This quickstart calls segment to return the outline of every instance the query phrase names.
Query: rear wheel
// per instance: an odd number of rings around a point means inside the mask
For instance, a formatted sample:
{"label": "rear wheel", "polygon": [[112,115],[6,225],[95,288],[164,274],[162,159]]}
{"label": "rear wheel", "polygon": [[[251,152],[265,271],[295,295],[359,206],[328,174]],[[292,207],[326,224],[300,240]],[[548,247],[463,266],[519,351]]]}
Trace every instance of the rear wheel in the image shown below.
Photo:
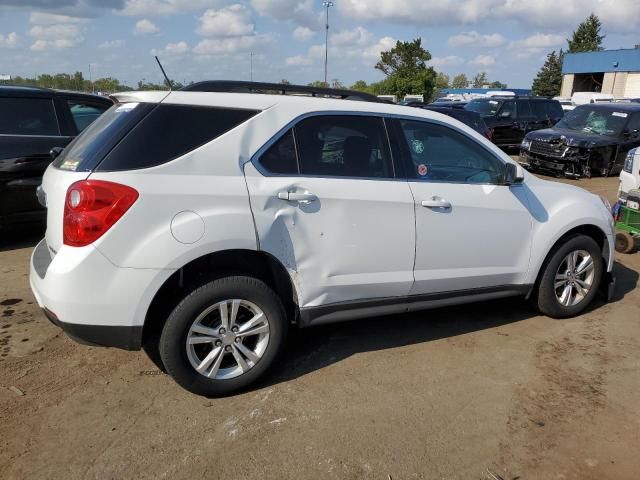
{"label": "rear wheel", "polygon": [[234,276],[213,281],[189,293],[170,315],[162,331],[159,348],[162,361],[170,375],[184,388],[194,393],[207,396],[218,396],[228,394],[246,387],[263,375],[271,365],[284,344],[287,326],[284,310],[280,299],[266,284],[252,277]]}
{"label": "rear wheel", "polygon": [[624,231],[620,231],[616,233],[615,246],[616,251],[623,253],[629,253],[633,250],[634,246],[634,237],[628,232]]}
{"label": "rear wheel", "polygon": [[537,303],[540,311],[548,316],[556,318],[563,318],[578,315],[590,304],[597,292],[603,271],[603,265],[602,256],[598,244],[590,237],[583,235],[577,235],[570,238],[553,252],[545,266],[538,287]]}

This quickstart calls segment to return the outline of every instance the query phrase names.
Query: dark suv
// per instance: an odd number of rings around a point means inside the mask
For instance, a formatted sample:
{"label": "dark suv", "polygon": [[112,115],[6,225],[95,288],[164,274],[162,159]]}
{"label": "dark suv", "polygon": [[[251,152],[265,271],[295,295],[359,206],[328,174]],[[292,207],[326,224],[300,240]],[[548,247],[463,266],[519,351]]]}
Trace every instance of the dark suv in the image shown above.
{"label": "dark suv", "polygon": [[524,137],[528,132],[550,127],[562,118],[564,113],[559,101],[538,97],[511,97],[492,97],[475,99],[466,104],[465,109],[479,113],[489,128],[493,130],[493,142],[500,147],[505,149],[512,148],[519,148]]}
{"label": "dark suv", "polygon": [[0,86],[0,228],[23,223],[45,222],[45,211],[36,198],[36,189],[41,183],[43,173],[52,160],[50,151],[55,148],[63,148],[78,134],[113,104],[109,98],[92,95],[30,87],[8,86]]}
{"label": "dark suv", "polygon": [[604,176],[617,175],[622,170],[628,151],[640,145],[640,103],[596,103],[582,105],[567,113],[561,121],[551,128],[529,133],[522,142],[520,154],[520,163],[531,170],[569,177],[589,177],[595,173]]}

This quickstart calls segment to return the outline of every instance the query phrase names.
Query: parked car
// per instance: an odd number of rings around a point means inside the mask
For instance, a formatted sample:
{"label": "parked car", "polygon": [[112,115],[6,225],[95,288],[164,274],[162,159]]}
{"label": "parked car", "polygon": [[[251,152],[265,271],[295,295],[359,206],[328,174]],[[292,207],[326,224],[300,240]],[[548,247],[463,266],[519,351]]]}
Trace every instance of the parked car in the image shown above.
{"label": "parked car", "polygon": [[222,92],[225,82],[203,82],[188,86],[189,91],[116,93],[119,102],[84,131],[46,170],[43,185],[48,204],[47,235],[34,249],[29,277],[35,297],[49,319],[74,338],[86,343],[129,349],[144,348],[182,387],[202,395],[223,395],[247,386],[264,374],[283,347],[288,329],[511,296],[530,297],[544,314],[557,318],[577,315],[590,304],[601,287],[611,294],[614,232],[607,201],[576,187],[537,179],[481,135],[455,119],[432,111],[371,101],[313,98],[326,90],[288,85],[281,90],[294,96]]}
{"label": "parked car", "polygon": [[624,165],[619,177],[620,181],[618,195],[619,200],[624,204],[625,203],[629,192],[635,190],[640,190],[640,148],[634,148],[629,151],[626,157]]}
{"label": "parked car", "polygon": [[519,148],[524,137],[528,132],[550,127],[560,120],[564,114],[560,103],[556,100],[539,97],[511,97],[478,98],[471,101],[466,105],[464,109],[479,113],[489,128],[493,129],[493,142],[500,147],[506,149]]}
{"label": "parked car", "polygon": [[586,104],[595,103],[606,102],[604,103],[612,102],[614,98],[613,94],[609,94],[597,92],[573,92],[571,99],[573,104],[577,106]]}
{"label": "parked car", "polygon": [[49,151],[62,148],[114,103],[107,98],[91,95],[29,87],[0,86],[0,228],[26,223],[39,222],[44,223],[46,212],[36,197],[36,187],[41,184],[43,174],[52,159]]}
{"label": "parked car", "polygon": [[628,151],[640,145],[640,103],[594,103],[579,106],[565,115],[563,119],[552,128],[529,133],[522,142],[519,162],[531,170],[572,177],[589,177],[594,174],[605,176],[618,174],[622,169]]}
{"label": "parked car", "polygon": [[475,112],[459,108],[434,106],[438,104],[430,104],[419,107],[438,112],[447,115],[460,121],[473,129],[490,140],[492,140],[493,132],[486,124],[480,115]]}
{"label": "parked car", "polygon": [[558,101],[560,104],[564,112],[572,110],[575,108],[575,103],[574,105],[571,98],[563,97],[553,97],[553,99]]}

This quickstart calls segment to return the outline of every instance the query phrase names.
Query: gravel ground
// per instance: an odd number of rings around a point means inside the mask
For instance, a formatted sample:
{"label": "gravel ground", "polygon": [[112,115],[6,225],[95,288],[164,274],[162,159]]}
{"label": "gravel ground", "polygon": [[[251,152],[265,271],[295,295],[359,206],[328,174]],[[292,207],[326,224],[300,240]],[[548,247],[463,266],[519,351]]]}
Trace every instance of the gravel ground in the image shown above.
{"label": "gravel ground", "polygon": [[[640,254],[618,255],[615,270],[619,282],[613,303],[597,306],[578,318],[560,321],[540,316],[519,298],[314,328],[294,334],[285,355],[270,375],[251,391],[228,398],[209,400],[186,393],[156,369],[143,353],[79,346],[68,339],[39,312],[28,286],[28,258],[41,232],[12,233],[14,241],[0,249],[0,479],[29,478],[112,478],[381,479],[638,479],[640,469],[640,292],[637,288]],[[576,183],[614,200],[618,179],[590,179]]]}

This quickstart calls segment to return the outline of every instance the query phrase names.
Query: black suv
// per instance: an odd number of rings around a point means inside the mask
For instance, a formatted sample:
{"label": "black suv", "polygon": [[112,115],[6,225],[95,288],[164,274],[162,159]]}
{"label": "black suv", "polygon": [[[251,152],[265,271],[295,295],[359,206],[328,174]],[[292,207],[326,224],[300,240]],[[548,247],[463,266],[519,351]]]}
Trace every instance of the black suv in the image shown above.
{"label": "black suv", "polygon": [[45,218],[45,211],[36,198],[36,189],[41,183],[43,173],[52,160],[50,152],[55,148],[54,153],[65,147],[71,140],[113,104],[109,98],[94,95],[30,87],[8,86],[0,86],[0,228],[24,223],[43,222]]}
{"label": "black suv", "polygon": [[475,99],[466,104],[465,109],[479,113],[487,125],[493,132],[493,142],[500,147],[505,149],[514,148],[519,148],[524,136],[531,131],[550,127],[560,120],[564,113],[558,101],[540,97],[524,97],[510,96],[508,97],[491,97]]}
{"label": "black suv", "polygon": [[640,103],[593,103],[579,106],[565,114],[564,118],[551,128],[528,133],[522,143],[519,162],[529,169],[569,177],[590,177],[593,173],[605,176],[616,175],[622,170],[628,150],[640,146]]}

